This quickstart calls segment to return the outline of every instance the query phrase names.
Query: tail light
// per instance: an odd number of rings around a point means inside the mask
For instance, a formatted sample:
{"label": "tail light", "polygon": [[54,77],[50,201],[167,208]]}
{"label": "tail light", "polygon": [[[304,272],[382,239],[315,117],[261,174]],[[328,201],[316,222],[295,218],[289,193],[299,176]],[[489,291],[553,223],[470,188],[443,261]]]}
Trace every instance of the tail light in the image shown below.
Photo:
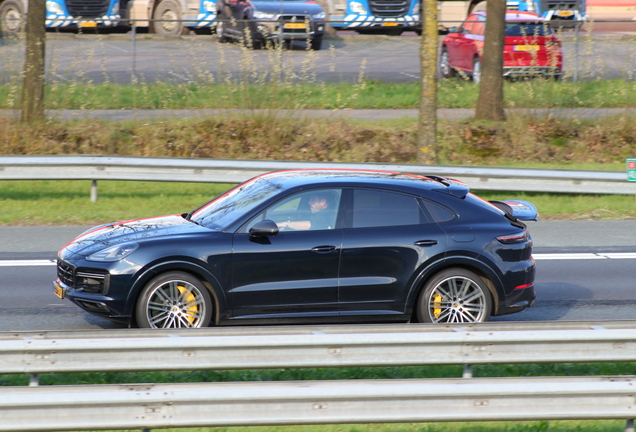
{"label": "tail light", "polygon": [[508,244],[523,243],[529,240],[528,239],[527,231],[524,230],[523,232],[506,235],[496,237],[498,241],[504,244]]}

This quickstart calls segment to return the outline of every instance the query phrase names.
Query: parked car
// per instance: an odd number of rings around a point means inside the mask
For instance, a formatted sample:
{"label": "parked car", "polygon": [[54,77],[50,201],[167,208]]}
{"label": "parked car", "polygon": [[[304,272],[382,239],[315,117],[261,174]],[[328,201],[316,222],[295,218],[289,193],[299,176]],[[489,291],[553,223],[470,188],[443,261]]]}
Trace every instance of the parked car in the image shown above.
{"label": "parked car", "polygon": [[488,202],[470,193],[465,183],[436,176],[420,176],[380,171],[334,170],[299,170],[268,173],[247,181],[189,213],[106,224],[87,231],[59,250],[57,267],[58,277],[52,289],[59,298],[66,298],[88,312],[111,320],[153,328],[194,327],[223,324],[347,322],[418,322],[433,323],[483,322],[491,316],[521,311],[534,303],[535,263],[531,255],[532,243],[527,227],[521,220],[538,220],[533,204],[518,200]]}
{"label": "parked car", "polygon": [[231,40],[240,41],[250,48],[261,48],[269,42],[274,45],[280,42],[289,44],[294,40],[303,40],[310,44],[311,49],[320,51],[325,30],[325,12],[319,5],[312,1],[300,0],[217,0],[217,23],[216,32],[219,43]]}
{"label": "parked car", "polygon": [[[506,11],[506,24],[504,40],[504,76],[508,78],[531,77],[539,76],[560,79],[562,75],[562,49],[560,41],[546,20],[533,12]],[[459,28],[452,27],[442,43],[440,58],[440,71],[443,78],[450,78],[462,73],[471,77],[476,83],[480,81],[486,22],[486,11],[478,11],[471,14]]]}

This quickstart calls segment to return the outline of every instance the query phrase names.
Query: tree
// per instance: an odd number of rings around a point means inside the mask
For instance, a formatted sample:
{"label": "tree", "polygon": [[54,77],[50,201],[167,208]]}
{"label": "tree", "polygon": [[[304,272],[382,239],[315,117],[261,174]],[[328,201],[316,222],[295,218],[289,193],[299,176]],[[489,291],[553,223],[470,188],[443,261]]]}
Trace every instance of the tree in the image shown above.
{"label": "tree", "polygon": [[475,120],[483,120],[500,121],[505,120],[503,86],[503,57],[505,25],[506,0],[488,0],[487,5],[486,27],[481,69],[481,77],[479,85],[479,95],[476,108]]}
{"label": "tree", "polygon": [[46,13],[45,0],[29,0],[28,5],[26,43],[26,55],[24,67],[24,78],[22,92],[22,122],[28,122],[40,121],[44,119],[44,76],[45,54],[45,17]]}
{"label": "tree", "polygon": [[437,147],[436,143],[437,127],[437,61],[438,39],[437,4],[437,0],[422,0],[421,18],[422,26],[422,31],[420,43],[420,59],[421,67],[418,133],[418,161],[422,164],[437,164]]}

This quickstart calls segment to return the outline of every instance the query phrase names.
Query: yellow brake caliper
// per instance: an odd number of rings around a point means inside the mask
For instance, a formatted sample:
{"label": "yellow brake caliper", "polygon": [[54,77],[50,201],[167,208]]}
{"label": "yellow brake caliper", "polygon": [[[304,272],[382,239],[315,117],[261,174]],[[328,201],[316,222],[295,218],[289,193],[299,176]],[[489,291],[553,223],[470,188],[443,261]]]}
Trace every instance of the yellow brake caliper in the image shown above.
{"label": "yellow brake caliper", "polygon": [[433,311],[435,318],[438,318],[439,316],[442,312],[441,305],[442,299],[443,299],[441,294],[439,293],[435,293],[433,299]]}
{"label": "yellow brake caliper", "polygon": [[192,324],[198,311],[198,307],[195,302],[195,297],[192,292],[188,290],[183,286],[177,286],[178,289],[182,297],[184,302],[186,305],[193,302],[191,306],[187,308],[187,318],[191,325]]}

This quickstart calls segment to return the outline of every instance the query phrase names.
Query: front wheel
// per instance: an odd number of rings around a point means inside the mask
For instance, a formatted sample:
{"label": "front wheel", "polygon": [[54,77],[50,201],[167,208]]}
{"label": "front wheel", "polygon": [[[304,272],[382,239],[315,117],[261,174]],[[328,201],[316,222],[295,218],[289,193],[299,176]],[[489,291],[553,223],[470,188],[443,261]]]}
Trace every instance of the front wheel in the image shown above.
{"label": "front wheel", "polygon": [[196,278],[189,274],[181,272],[170,272],[159,276],[150,281],[143,290],[136,305],[136,318],[138,326],[142,328],[196,328],[208,326],[212,318],[213,304],[210,294],[205,286]]}
{"label": "front wheel", "polygon": [[25,17],[21,1],[11,0],[5,0],[0,7],[0,37],[5,36],[17,36],[24,29],[25,25],[24,19]]}
{"label": "front wheel", "polygon": [[323,40],[322,36],[315,36],[310,42],[310,47],[311,49],[316,51],[321,49],[322,45],[322,40]]}
{"label": "front wheel", "polygon": [[448,52],[446,48],[443,48],[440,57],[440,68],[441,78],[446,79],[451,78],[456,76],[456,72],[451,66]]}
{"label": "front wheel", "polygon": [[187,30],[183,23],[180,8],[178,4],[172,0],[163,0],[156,8],[153,15],[153,27],[156,34],[168,36],[174,36],[186,34]]}
{"label": "front wheel", "polygon": [[422,291],[418,302],[417,315],[419,322],[428,323],[466,323],[485,322],[490,318],[492,301],[490,292],[484,281],[473,272],[459,268],[452,268],[439,273],[429,280]]}

